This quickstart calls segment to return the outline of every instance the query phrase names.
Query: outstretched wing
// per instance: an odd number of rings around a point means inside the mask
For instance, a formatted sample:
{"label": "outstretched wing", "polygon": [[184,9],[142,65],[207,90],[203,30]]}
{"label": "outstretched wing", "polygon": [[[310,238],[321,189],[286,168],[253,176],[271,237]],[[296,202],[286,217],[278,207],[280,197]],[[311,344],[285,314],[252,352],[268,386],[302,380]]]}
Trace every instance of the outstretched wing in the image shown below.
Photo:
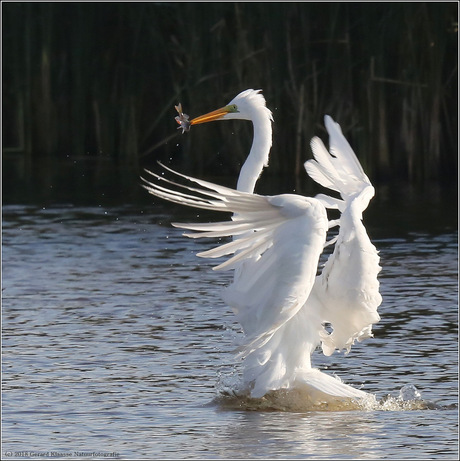
{"label": "outstretched wing", "polygon": [[[302,308],[310,294],[316,276],[319,257],[324,246],[328,224],[325,208],[319,200],[293,195],[263,196],[238,191],[186,176],[168,169],[183,180],[187,181],[189,185],[180,185],[150,172],[156,179],[155,183],[144,180],[144,186],[151,194],[169,201],[193,207],[233,213],[233,221],[209,223],[176,223],[172,225],[193,231],[184,235],[192,238],[211,237],[234,237],[234,239],[215,248],[198,254],[202,257],[214,258],[227,257],[225,261],[216,266],[215,270],[236,270],[235,280],[225,291],[224,297],[233,309],[247,336],[248,342],[242,353],[247,355],[266,344],[278,330]],[[192,187],[190,183],[198,184],[200,188]]]}
{"label": "outstretched wing", "polygon": [[378,253],[368,236],[362,221],[362,215],[374,193],[374,189],[338,125],[327,115],[325,123],[330,139],[330,153],[319,138],[313,138],[311,144],[315,159],[306,162],[305,167],[309,175],[317,182],[325,187],[340,193],[342,200],[322,195],[316,196],[329,208],[338,208],[341,212],[339,223],[340,228],[334,250],[315,282],[311,297],[318,299],[321,306],[321,316],[324,322],[330,323],[333,330],[330,335],[325,329],[321,334],[323,352],[327,355],[331,355],[335,349],[345,349],[349,351],[353,343],[372,336],[372,325],[380,320],[377,309],[381,302],[377,276],[380,270]]}

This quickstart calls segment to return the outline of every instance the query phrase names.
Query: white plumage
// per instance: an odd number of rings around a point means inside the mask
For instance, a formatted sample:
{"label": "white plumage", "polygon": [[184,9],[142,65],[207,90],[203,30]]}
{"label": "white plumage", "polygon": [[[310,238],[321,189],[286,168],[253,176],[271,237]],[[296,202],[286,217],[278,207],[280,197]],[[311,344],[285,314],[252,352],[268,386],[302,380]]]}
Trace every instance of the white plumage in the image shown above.
{"label": "white plumage", "polygon": [[[311,367],[311,353],[320,344],[325,355],[331,355],[336,349],[349,351],[353,343],[371,336],[372,324],[379,321],[377,308],[381,302],[377,275],[380,270],[378,253],[368,238],[361,216],[374,194],[374,189],[338,125],[329,117],[325,116],[325,124],[330,137],[330,153],[317,137],[311,143],[315,159],[306,162],[305,167],[310,177],[323,186],[340,193],[341,199],[320,194],[314,199],[291,194],[263,196],[252,193],[262,168],[268,164],[268,154],[271,144],[271,115],[259,91],[246,90],[223,108],[192,120],[192,125],[218,119],[237,118],[252,120],[254,125],[254,141],[247,161],[241,171],[238,190],[220,186],[166,169],[183,180],[181,185],[150,172],[156,181],[146,181],[144,186],[151,194],[169,201],[193,207],[233,213],[232,221],[173,225],[193,232],[184,234],[193,238],[212,237],[234,237],[231,241],[197,255],[212,258],[226,257],[214,270],[235,270],[234,282],[224,290],[223,298],[232,308],[246,335],[245,344],[239,351],[244,358],[243,382],[251,397],[260,398],[270,391],[297,389],[306,390],[312,401],[326,401],[330,398],[361,399],[367,394]],[[340,228],[333,252],[317,277],[318,262],[326,242],[327,230],[338,224]],[[328,222],[326,208],[340,209],[340,219]],[[325,329],[325,324],[331,324],[332,334]]]}

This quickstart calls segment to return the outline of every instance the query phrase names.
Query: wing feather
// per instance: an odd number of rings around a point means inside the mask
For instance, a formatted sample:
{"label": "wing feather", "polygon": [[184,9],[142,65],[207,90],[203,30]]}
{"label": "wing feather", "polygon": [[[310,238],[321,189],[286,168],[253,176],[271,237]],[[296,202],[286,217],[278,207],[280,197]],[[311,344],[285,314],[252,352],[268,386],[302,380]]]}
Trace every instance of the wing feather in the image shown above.
{"label": "wing feather", "polygon": [[311,142],[311,147],[314,155],[314,159],[306,161],[304,165],[306,170],[310,177],[323,186],[329,189],[339,192],[344,200],[350,199],[353,195],[358,194],[366,186],[372,185],[365,174],[354,152],[343,134],[339,125],[335,122],[329,116],[325,116],[325,125],[329,135],[329,153],[320,138],[314,137]]}
{"label": "wing feather", "polygon": [[[246,356],[268,342],[277,330],[298,312],[306,302],[315,280],[319,258],[325,242],[328,223],[324,205],[319,200],[288,194],[270,197],[237,191],[177,173],[168,168],[169,172],[187,181],[203,186],[199,189],[172,182],[159,175],[154,175],[159,183],[145,181],[144,187],[153,195],[190,206],[234,213],[234,221],[198,224],[194,223],[173,223],[177,226],[193,232],[186,234],[194,238],[207,237],[239,237],[212,249],[199,253],[201,257],[216,258],[227,257],[215,270],[236,270],[233,283],[225,289],[224,297],[236,313],[237,318],[247,335],[247,346],[243,352]],[[179,186],[183,191],[177,191],[164,186],[165,182],[170,185]]]}
{"label": "wing feather", "polygon": [[340,192],[343,201],[320,194],[317,198],[328,208],[338,208],[341,212],[339,223],[340,228],[337,236],[333,253],[329,257],[321,273],[316,280],[310,297],[318,303],[322,321],[331,324],[333,330],[331,334],[324,329],[320,333],[323,352],[327,355],[331,355],[335,349],[344,349],[348,352],[355,340],[360,341],[372,335],[372,325],[380,320],[377,309],[382,299],[379,292],[379,283],[377,277],[380,270],[378,253],[370,241],[362,221],[362,214],[374,194],[374,189],[349,144],[343,135],[340,126],[326,115],[325,123],[329,136],[330,153],[325,149],[323,142],[316,137],[311,141],[315,159],[306,162],[305,167],[309,175],[320,184],[332,190]]}
{"label": "wing feather", "polygon": [[[254,229],[254,224],[251,222],[232,222],[210,223],[197,224],[197,225],[189,223],[172,223],[173,226],[190,230],[199,231],[203,231],[198,234],[188,233],[184,233],[184,235],[191,238],[206,237],[223,237],[228,236],[229,232],[234,236],[243,234],[253,230],[259,230],[274,224],[273,220],[259,220],[259,229]],[[204,232],[208,229],[216,229],[206,232]],[[206,224],[212,224],[210,226]]]}

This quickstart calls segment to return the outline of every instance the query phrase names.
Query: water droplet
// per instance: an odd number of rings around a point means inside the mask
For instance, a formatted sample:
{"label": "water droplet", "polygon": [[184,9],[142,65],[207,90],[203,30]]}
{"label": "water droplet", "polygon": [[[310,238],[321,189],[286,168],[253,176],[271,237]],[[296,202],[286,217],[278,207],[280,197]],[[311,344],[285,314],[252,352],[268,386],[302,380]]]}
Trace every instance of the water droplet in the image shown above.
{"label": "water droplet", "polygon": [[410,400],[417,400],[421,399],[421,394],[417,388],[414,385],[410,384],[406,384],[400,389],[399,398],[401,400],[407,401]]}

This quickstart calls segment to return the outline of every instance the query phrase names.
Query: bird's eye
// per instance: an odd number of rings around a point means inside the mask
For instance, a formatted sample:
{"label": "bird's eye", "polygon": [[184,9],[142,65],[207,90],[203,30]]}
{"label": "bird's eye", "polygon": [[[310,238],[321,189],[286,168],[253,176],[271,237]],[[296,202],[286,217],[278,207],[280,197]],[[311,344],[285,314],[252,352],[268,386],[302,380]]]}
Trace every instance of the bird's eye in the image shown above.
{"label": "bird's eye", "polygon": [[229,105],[230,112],[238,112],[238,108],[236,104],[231,104],[233,105]]}

